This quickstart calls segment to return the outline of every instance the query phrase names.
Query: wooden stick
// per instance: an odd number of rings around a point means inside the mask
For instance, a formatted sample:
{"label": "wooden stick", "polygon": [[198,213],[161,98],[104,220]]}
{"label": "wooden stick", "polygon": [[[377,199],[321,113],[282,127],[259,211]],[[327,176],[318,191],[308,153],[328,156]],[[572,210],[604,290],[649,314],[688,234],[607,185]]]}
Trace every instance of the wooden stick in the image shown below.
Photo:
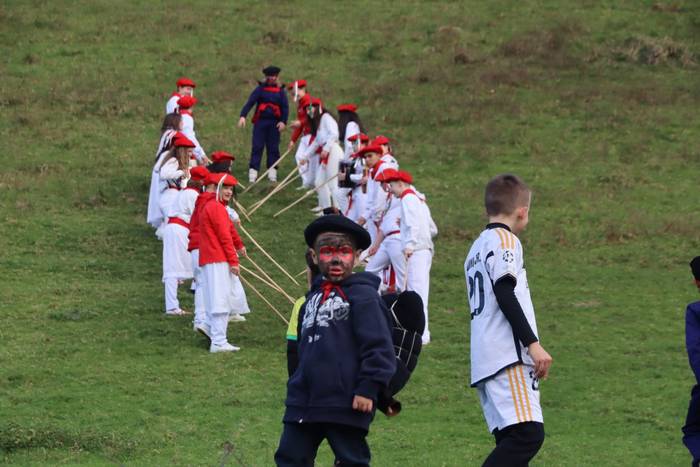
{"label": "wooden stick", "polygon": [[283,190],[298,178],[301,176],[298,172],[297,175],[293,177],[285,183],[278,185],[279,186],[259,202],[255,206],[250,212],[251,215],[273,196],[275,194]]}
{"label": "wooden stick", "polygon": [[277,282],[254,261],[248,255],[247,257],[248,259],[255,268],[271,283],[272,287],[284,294],[288,299],[293,300],[293,298],[288,294],[284,290]]}
{"label": "wooden stick", "polygon": [[248,214],[241,204],[236,201],[234,197],[230,198],[232,199],[234,204],[239,210],[242,215],[250,222],[252,222],[252,221]]}
{"label": "wooden stick", "polygon": [[244,190],[246,190],[246,186],[240,182],[241,181],[237,179],[237,185],[241,187]]}
{"label": "wooden stick", "polygon": [[289,278],[290,278],[295,285],[300,285],[298,281],[293,277],[276,261],[268,254],[252,236],[248,233],[246,229],[241,226],[239,226],[240,229],[251,241],[269,260]]}
{"label": "wooden stick", "polygon": [[290,148],[274,163],[261,175],[257,178],[255,182],[251,183],[251,185],[246,189],[241,193],[244,193],[246,192],[254,186],[267,175],[269,171],[275,168],[287,155],[291,153],[291,148]]}
{"label": "wooden stick", "polygon": [[278,216],[292,207],[299,203],[318,190],[339,176],[337,174],[331,177],[322,184],[310,190],[305,193],[298,199],[291,204],[274,214],[273,217],[274,218]]}
{"label": "wooden stick", "polygon": [[241,264],[240,266],[241,270],[248,274],[249,274],[267,286],[280,293],[293,304],[296,302],[280,288],[275,284],[260,276],[253,271],[247,268]]}
{"label": "wooden stick", "polygon": [[305,269],[301,271],[301,272],[296,275],[296,277],[297,277],[301,276],[307,272],[307,271],[306,267]]}
{"label": "wooden stick", "polygon": [[288,326],[289,322],[267,299],[248,281],[242,276],[239,276],[240,280],[249,288],[259,296]]}
{"label": "wooden stick", "polygon": [[285,176],[281,183],[274,187],[274,188],[266,197],[261,200],[256,201],[250,208],[255,209],[270,196],[287,186],[286,184],[293,175],[296,170],[297,169],[293,169],[290,173]]}

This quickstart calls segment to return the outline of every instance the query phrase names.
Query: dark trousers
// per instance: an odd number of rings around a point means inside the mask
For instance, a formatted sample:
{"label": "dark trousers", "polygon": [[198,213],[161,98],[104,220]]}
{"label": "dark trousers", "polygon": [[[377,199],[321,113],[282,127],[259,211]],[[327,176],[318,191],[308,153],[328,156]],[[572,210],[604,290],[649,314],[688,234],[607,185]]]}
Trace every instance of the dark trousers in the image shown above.
{"label": "dark trousers", "polygon": [[538,422],[525,422],[506,427],[502,430],[495,429],[494,434],[496,441],[496,446],[484,462],[483,466],[494,467],[514,467],[527,466],[530,460],[536,455],[543,443],[545,434],[543,424]]}
{"label": "dark trousers", "polygon": [[693,457],[693,465],[697,467],[700,463],[700,385],[695,385],[691,392],[691,399],[689,405],[686,421],[682,430],[684,434],[683,441]]}
{"label": "dark trousers", "polygon": [[327,440],[335,456],[335,465],[346,467],[352,466],[356,467],[369,466],[370,460],[370,451],[366,441],[367,432],[359,428],[331,423],[285,423],[279,446],[275,456],[275,462],[278,467],[313,467],[318,448],[323,439]]}
{"label": "dark trousers", "polygon": [[266,149],[267,153],[267,167],[269,167],[280,158],[279,148],[280,140],[280,134],[277,128],[278,121],[271,119],[259,119],[253,126],[251,158],[249,167],[259,171],[260,169],[263,150]]}

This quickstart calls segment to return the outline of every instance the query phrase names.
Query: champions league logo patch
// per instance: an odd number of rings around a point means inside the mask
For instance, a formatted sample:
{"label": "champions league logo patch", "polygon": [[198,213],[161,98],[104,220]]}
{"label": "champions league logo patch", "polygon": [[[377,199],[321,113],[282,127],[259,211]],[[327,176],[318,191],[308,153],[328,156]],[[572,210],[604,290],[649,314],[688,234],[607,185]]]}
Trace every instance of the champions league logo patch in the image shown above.
{"label": "champions league logo patch", "polygon": [[505,250],[507,251],[504,251],[503,256],[502,258],[504,262],[509,263],[510,263],[514,262],[515,258],[513,252],[509,250]]}

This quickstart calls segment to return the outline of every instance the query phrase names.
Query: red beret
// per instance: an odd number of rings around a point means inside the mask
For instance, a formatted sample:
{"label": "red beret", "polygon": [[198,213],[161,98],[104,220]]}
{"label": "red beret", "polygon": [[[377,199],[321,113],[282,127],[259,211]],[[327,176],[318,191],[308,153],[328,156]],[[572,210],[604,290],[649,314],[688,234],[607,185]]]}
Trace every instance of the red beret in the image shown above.
{"label": "red beret", "polygon": [[177,102],[178,107],[182,109],[188,109],[192,107],[197,103],[197,99],[191,96],[184,96],[180,98],[179,98]]}
{"label": "red beret", "polygon": [[323,106],[323,103],[321,99],[316,97],[312,97],[311,100],[311,104],[317,106]]}
{"label": "red beret", "polygon": [[349,141],[353,142],[357,140],[359,138],[362,143],[366,143],[369,142],[369,136],[363,133],[359,133],[351,136],[347,138]]}
{"label": "red beret", "polygon": [[387,183],[391,181],[398,180],[399,175],[398,171],[392,168],[386,168],[375,177],[375,180],[381,182],[387,182]]}
{"label": "red beret", "polygon": [[177,87],[183,87],[188,86],[194,88],[196,87],[195,82],[190,79],[185,77],[181,77],[176,83]]}
{"label": "red beret", "polygon": [[390,142],[388,138],[382,135],[378,135],[372,142],[372,145],[386,145]]}
{"label": "red beret", "polygon": [[211,158],[213,162],[219,162],[228,160],[233,161],[235,160],[235,156],[227,152],[223,151],[217,151],[211,154]]}
{"label": "red beret", "polygon": [[410,184],[414,181],[410,173],[406,171],[400,170],[398,172],[398,180],[402,181],[406,183]]}
{"label": "red beret", "polygon": [[206,184],[219,184],[223,180],[222,185],[227,186],[233,186],[237,185],[237,180],[232,175],[225,173],[211,173],[206,180]]}
{"label": "red beret", "polygon": [[337,110],[340,112],[345,111],[352,112],[356,112],[358,107],[354,104],[342,104],[337,106]]}
{"label": "red beret", "polygon": [[304,88],[308,85],[307,84],[306,80],[302,80],[304,79],[300,80],[297,80],[292,82],[288,85],[288,89],[293,90],[294,88],[295,83],[297,84],[297,88]]}
{"label": "red beret", "polygon": [[177,147],[183,147],[194,148],[196,147],[194,143],[189,139],[183,135],[184,136],[176,136],[174,139],[174,146]]}
{"label": "red beret", "polygon": [[362,157],[366,156],[369,153],[374,153],[381,154],[382,152],[381,148],[379,146],[375,145],[369,145],[361,149],[352,155],[353,158]]}
{"label": "red beret", "polygon": [[191,179],[198,181],[203,181],[208,177],[209,173],[209,171],[203,166],[197,166],[190,169],[190,173]]}

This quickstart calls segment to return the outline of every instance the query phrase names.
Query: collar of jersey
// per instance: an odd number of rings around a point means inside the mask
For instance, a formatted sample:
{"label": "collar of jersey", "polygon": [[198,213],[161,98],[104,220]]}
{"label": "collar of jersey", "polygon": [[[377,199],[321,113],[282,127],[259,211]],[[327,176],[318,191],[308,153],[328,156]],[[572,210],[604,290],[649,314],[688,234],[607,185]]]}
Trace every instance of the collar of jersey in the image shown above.
{"label": "collar of jersey", "polygon": [[511,231],[511,229],[508,225],[501,223],[489,223],[491,224],[487,224],[486,229],[504,228],[505,229],[509,231]]}

